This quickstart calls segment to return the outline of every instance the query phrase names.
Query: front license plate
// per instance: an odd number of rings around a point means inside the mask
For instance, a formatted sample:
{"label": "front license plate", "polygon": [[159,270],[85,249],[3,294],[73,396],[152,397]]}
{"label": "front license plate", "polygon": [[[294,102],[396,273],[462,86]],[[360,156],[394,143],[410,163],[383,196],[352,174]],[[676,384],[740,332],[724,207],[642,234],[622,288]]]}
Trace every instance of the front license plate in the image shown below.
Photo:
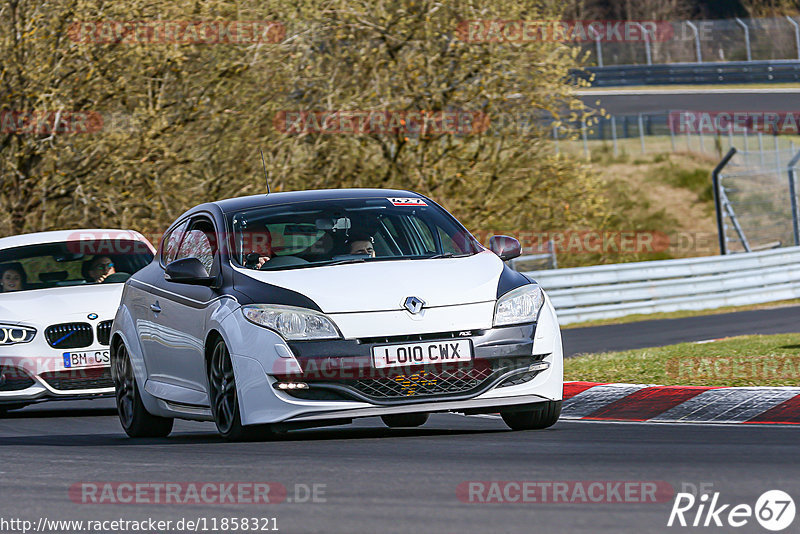
{"label": "front license plate", "polygon": [[109,350],[101,350],[99,351],[67,352],[63,353],[64,368],[80,368],[102,366],[110,365],[110,354]]}
{"label": "front license plate", "polygon": [[472,360],[472,347],[469,340],[448,340],[441,341],[407,344],[401,344],[372,347],[373,364],[375,368],[399,367],[401,366],[458,362],[467,362]]}

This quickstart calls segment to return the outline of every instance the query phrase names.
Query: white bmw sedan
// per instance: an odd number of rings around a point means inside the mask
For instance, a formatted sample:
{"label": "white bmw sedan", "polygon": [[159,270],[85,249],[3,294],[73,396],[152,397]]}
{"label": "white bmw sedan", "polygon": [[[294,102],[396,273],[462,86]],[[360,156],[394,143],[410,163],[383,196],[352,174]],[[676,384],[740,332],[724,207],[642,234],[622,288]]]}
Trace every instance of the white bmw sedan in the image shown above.
{"label": "white bmw sedan", "polygon": [[155,249],[140,233],[121,230],[70,230],[19,235],[0,239],[0,415],[35,402],[58,399],[94,398],[110,395],[114,392],[109,369],[110,357],[109,341],[112,321],[120,300],[124,281],[152,260]]}
{"label": "white bmw sedan", "polygon": [[513,430],[551,427],[560,415],[563,383],[561,336],[552,304],[537,283],[503,264],[521,252],[517,240],[495,235],[488,251],[442,207],[417,193],[394,190],[356,189],[277,193],[213,202],[195,207],[178,218],[167,231],[152,263],[128,279],[111,333],[112,372],[121,424],[130,437],[168,435],[175,418],[214,421],[221,435],[231,440],[246,439],[284,430],[347,423],[358,417],[380,416],[389,427],[420,426],[432,412],[498,413]]}

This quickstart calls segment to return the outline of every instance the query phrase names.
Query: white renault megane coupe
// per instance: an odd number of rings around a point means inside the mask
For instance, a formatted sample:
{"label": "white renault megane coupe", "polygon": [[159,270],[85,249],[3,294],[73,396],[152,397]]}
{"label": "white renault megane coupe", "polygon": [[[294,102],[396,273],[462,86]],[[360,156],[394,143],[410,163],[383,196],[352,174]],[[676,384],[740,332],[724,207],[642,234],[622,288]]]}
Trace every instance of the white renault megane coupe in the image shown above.
{"label": "white renault megane coupe", "polygon": [[130,275],[151,262],[155,249],[140,233],[121,230],[70,230],[19,235],[0,239],[0,414],[42,400],[89,398],[112,395],[114,390],[110,374],[109,340],[112,320],[119,304],[124,282]]}
{"label": "white renault megane coupe", "polygon": [[408,191],[355,189],[275,193],[201,204],[179,217],[166,232],[153,262],[127,280],[111,334],[112,373],[121,423],[128,436],[167,436],[175,418],[214,421],[221,435],[234,441],[297,428],[344,424],[357,417],[380,416],[389,427],[420,426],[432,412],[498,413],[513,430],[551,427],[560,415],[563,383],[561,336],[552,303],[536,283],[502,263],[520,253],[519,242],[507,236],[493,236],[488,251],[441,206],[425,197]]}

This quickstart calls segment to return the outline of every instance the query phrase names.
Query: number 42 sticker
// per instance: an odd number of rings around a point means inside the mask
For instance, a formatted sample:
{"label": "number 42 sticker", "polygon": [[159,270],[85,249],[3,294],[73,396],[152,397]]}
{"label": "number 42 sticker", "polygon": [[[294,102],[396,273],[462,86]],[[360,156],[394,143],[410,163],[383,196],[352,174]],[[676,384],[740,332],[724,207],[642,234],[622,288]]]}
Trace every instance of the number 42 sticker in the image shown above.
{"label": "number 42 sticker", "polygon": [[394,206],[427,206],[427,203],[423,199],[417,198],[387,198]]}

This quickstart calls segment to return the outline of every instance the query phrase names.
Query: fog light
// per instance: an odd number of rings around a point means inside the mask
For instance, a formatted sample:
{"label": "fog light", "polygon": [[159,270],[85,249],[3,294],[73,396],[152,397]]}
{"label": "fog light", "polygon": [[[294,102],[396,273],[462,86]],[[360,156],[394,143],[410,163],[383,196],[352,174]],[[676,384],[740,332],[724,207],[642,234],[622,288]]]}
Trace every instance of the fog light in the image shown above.
{"label": "fog light", "polygon": [[533,364],[529,366],[528,371],[531,372],[536,372],[545,370],[549,368],[550,366],[550,362],[541,361]]}
{"label": "fog light", "polygon": [[275,384],[275,388],[282,390],[308,389],[310,388],[306,383],[300,382],[280,382]]}

